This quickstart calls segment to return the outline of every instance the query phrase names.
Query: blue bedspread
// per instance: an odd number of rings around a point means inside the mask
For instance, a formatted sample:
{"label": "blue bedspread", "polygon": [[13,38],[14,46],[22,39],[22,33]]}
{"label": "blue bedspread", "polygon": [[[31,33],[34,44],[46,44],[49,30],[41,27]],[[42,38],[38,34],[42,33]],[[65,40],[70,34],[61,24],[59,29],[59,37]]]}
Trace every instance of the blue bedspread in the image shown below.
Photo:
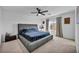
{"label": "blue bedspread", "polygon": [[49,32],[45,32],[34,30],[30,30],[32,31],[26,31],[21,33],[20,35],[21,35],[27,39],[28,40],[32,42],[40,39],[49,35],[50,35]]}

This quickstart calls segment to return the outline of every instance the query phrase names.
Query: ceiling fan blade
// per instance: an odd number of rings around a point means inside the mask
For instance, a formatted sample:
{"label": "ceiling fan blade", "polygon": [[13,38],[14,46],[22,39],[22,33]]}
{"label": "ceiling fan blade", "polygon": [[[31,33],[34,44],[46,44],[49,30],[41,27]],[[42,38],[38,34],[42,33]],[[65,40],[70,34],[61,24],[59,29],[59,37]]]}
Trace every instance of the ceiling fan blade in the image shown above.
{"label": "ceiling fan blade", "polygon": [[41,15],[46,15],[42,13],[41,13]]}
{"label": "ceiling fan blade", "polygon": [[47,12],[49,11],[47,10],[43,11],[42,12],[42,13]]}
{"label": "ceiling fan blade", "polygon": [[38,13],[36,12],[30,12],[33,14]]}

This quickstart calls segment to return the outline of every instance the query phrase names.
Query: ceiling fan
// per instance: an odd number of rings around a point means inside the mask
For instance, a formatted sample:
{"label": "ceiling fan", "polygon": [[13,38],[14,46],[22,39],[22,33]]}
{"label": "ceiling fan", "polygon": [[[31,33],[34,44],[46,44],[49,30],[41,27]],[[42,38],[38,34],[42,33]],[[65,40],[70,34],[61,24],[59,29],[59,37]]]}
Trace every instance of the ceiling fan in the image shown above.
{"label": "ceiling fan", "polygon": [[36,16],[40,15],[44,15],[45,16],[44,12],[45,13],[49,11],[47,10],[42,11],[41,9],[37,8],[36,7],[37,12],[30,12],[33,14],[37,13]]}

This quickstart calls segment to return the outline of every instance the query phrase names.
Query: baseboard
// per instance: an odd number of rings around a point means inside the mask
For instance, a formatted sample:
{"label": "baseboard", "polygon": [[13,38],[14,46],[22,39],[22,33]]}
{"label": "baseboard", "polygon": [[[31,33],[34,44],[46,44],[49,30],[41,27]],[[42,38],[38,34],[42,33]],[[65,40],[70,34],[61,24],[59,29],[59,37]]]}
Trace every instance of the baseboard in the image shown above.
{"label": "baseboard", "polygon": [[75,39],[66,38],[62,37],[65,39],[71,40],[75,41]]}
{"label": "baseboard", "polygon": [[[66,39],[75,41],[75,39],[66,38],[64,37],[59,37],[62,38]],[[60,36],[55,36],[58,37]]]}

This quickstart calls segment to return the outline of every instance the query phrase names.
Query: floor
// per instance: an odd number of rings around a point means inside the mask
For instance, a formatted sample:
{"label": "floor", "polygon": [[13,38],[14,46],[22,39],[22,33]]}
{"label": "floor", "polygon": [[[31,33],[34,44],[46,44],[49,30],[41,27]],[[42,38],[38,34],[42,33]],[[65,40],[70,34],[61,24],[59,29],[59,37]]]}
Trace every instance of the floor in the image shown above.
{"label": "floor", "polygon": [[[45,44],[38,48],[34,51],[32,52],[35,53],[75,53],[76,51],[75,41],[72,41],[70,40],[57,37],[54,37],[54,38]],[[28,53],[28,51],[23,45],[20,41],[19,39],[16,40],[4,43],[2,43],[2,45],[0,47],[0,52],[3,53]]]}

